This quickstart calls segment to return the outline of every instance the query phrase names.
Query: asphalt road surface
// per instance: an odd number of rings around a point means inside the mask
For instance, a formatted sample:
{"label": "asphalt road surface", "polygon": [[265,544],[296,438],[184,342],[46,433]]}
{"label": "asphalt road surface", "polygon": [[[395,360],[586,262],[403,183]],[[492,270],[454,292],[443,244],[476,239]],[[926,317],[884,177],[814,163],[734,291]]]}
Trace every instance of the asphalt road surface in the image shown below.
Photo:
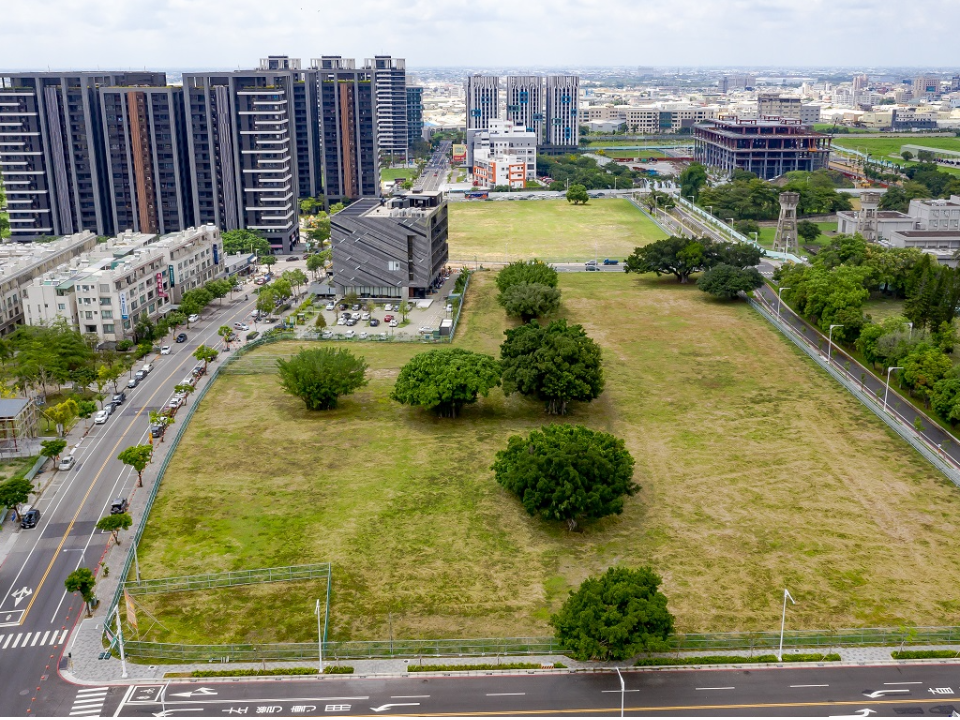
{"label": "asphalt road surface", "polygon": [[180,717],[406,715],[516,715],[617,716],[623,701],[626,716],[781,716],[848,717],[910,715],[950,716],[960,705],[960,675],[956,664],[900,666],[779,668],[743,670],[684,670],[623,673],[625,693],[615,672],[568,674],[348,679],[329,677],[319,680],[261,681],[252,680],[157,684],[81,689],[75,701],[58,709],[64,716],[99,702],[100,714],[127,717],[175,716]]}
{"label": "asphalt road surface", "polygon": [[[95,425],[73,452],[78,462],[70,471],[57,471],[36,506],[41,510],[41,519],[36,528],[21,530],[13,549],[0,566],[0,707],[3,713],[18,716],[42,712],[37,702],[46,709],[46,714],[58,714],[59,699],[74,690],[55,676],[67,637],[83,608],[78,596],[65,592],[64,580],[78,566],[96,568],[105,550],[109,534],[96,530],[95,523],[109,512],[110,503],[117,497],[131,497],[138,476],[115,457],[128,446],[147,442],[149,411],[161,409],[173,395],[173,387],[187,377],[196,362],[191,353],[201,344],[222,347],[217,328],[248,317],[253,307],[253,294],[245,303],[238,292],[233,300],[213,301],[197,324],[186,330],[188,343],[171,343],[172,354],[156,358],[152,372],[137,388],[125,390],[128,399],[103,425]],[[39,483],[49,480],[49,470],[39,478]],[[3,534],[14,531],[10,522]]]}
{"label": "asphalt road surface", "polygon": [[441,184],[445,183],[449,169],[448,157],[452,147],[452,141],[442,141],[432,155],[415,186],[415,190],[422,191],[435,191],[440,189]]}

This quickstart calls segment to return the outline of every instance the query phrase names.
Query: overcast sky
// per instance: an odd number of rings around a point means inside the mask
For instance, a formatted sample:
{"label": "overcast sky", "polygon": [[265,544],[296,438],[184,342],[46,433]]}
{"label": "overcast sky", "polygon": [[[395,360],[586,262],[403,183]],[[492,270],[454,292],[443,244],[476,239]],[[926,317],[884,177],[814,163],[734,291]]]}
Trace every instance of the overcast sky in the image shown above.
{"label": "overcast sky", "polygon": [[0,0],[0,68],[156,68],[249,67],[268,54],[284,54],[305,59],[330,54],[361,59],[381,53],[406,58],[408,68],[431,66],[743,66],[960,66],[956,32],[960,25],[960,0],[540,0],[521,2],[470,0],[231,0]]}

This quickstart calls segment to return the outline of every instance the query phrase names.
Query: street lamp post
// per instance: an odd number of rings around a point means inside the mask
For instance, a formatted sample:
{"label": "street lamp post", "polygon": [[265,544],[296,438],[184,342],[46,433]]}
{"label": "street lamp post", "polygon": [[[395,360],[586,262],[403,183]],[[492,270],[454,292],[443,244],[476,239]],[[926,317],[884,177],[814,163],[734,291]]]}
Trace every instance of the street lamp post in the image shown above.
{"label": "street lamp post", "polygon": [[625,682],[623,678],[619,667],[616,668],[621,686],[621,717],[624,717],[625,693]]}
{"label": "street lamp post", "polygon": [[899,370],[904,368],[900,366],[892,366],[887,369],[886,389],[885,390],[883,404],[883,411],[886,412],[891,372],[894,370]]}
{"label": "street lamp post", "polygon": [[121,677],[125,680],[128,676],[127,668],[125,658],[125,651],[122,634],[122,628],[119,607],[119,602],[115,607],[117,627],[117,637],[121,660]]}
{"label": "street lamp post", "polygon": [[318,620],[318,642],[319,664],[319,674],[322,675],[324,671],[323,666],[323,642],[322,627],[320,605],[320,600],[317,598],[315,610]]}
{"label": "street lamp post", "polygon": [[790,287],[783,287],[783,286],[778,289],[778,294],[777,314],[778,320],[780,317],[781,302],[782,300],[781,295],[783,291],[791,289]]}
{"label": "street lamp post", "polygon": [[785,622],[785,613],[787,600],[788,598],[792,604],[796,604],[786,587],[784,590],[783,607],[781,627],[780,642],[777,657],[778,661],[782,663],[782,652]]}
{"label": "street lamp post", "polygon": [[828,366],[831,362],[832,340],[832,331],[836,328],[841,327],[845,327],[841,324],[830,325],[828,336]]}

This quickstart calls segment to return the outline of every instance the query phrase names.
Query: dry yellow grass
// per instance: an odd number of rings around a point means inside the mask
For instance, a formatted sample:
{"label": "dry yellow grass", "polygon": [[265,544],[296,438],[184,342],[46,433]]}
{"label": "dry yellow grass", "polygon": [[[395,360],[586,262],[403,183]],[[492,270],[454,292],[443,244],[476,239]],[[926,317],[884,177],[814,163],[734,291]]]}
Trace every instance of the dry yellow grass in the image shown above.
{"label": "dry yellow grass", "polygon": [[[660,572],[681,632],[775,629],[785,585],[799,602],[789,613],[792,628],[960,623],[955,589],[960,581],[960,556],[955,539],[960,493],[745,305],[721,303],[669,280],[600,273],[561,276],[565,316],[582,324],[604,348],[607,388],[601,398],[563,419],[621,435],[637,461],[636,479],[644,489],[626,503],[625,511],[574,534],[531,518],[493,480],[489,465],[508,437],[548,422],[539,405],[496,391],[452,422],[392,403],[387,396],[400,365],[423,347],[407,345],[353,345],[371,365],[371,384],[330,413],[312,413],[277,388],[275,375],[232,375],[219,380],[202,404],[167,475],[141,549],[141,565],[147,576],[328,561],[334,564],[333,639],[385,638],[391,613],[395,637],[486,637],[548,634],[547,619],[571,587],[613,564],[650,564]],[[314,588],[277,585],[208,602],[219,617],[232,616],[236,624],[202,620],[205,602],[149,601],[171,633],[153,636],[198,641],[311,640]],[[494,353],[507,322],[495,304],[492,275],[480,273],[471,287],[459,346]],[[272,635],[276,614],[263,611],[280,607],[296,615]],[[290,355],[295,343],[262,348],[260,355]]]}

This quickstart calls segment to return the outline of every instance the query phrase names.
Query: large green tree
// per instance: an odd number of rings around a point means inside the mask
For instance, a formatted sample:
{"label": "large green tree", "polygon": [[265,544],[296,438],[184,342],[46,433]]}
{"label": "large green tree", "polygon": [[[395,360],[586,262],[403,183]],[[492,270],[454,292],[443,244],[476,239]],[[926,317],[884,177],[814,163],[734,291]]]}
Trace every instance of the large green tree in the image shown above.
{"label": "large green tree", "polygon": [[693,197],[695,202],[700,193],[701,189],[707,184],[707,174],[706,169],[701,163],[693,162],[684,169],[679,176],[680,190],[683,197],[687,199]]}
{"label": "large green tree", "polygon": [[625,272],[665,274],[672,274],[682,283],[688,282],[691,274],[702,271],[722,263],[741,268],[756,265],[764,254],[764,250],[748,244],[716,242],[709,238],[688,238],[671,236],[642,247],[637,247],[627,259],[624,266]]}
{"label": "large green tree", "polygon": [[588,402],[600,396],[604,386],[601,348],[587,336],[581,325],[568,325],[566,320],[554,321],[543,327],[535,320],[520,327],[505,331],[506,338],[500,347],[504,393],[509,395],[515,392],[543,401],[549,414],[565,414],[570,401]]}
{"label": "large green tree", "polygon": [[22,517],[21,507],[27,503],[31,494],[34,490],[32,482],[24,478],[12,478],[0,483],[0,507],[15,509],[18,519]]}
{"label": "large green tree", "polygon": [[41,455],[48,458],[52,458],[57,463],[61,454],[67,448],[67,441],[62,438],[46,440],[41,441]]}
{"label": "large green tree", "polygon": [[572,184],[566,192],[566,200],[574,205],[581,204],[587,204],[590,200],[587,190],[585,186],[580,184]]}
{"label": "large green tree", "polygon": [[196,348],[196,349],[193,353],[193,357],[204,363],[204,371],[206,371],[209,362],[216,360],[219,354],[217,350],[203,344]]}
{"label": "large green tree", "polygon": [[309,410],[325,410],[335,408],[341,396],[350,394],[368,383],[365,375],[367,365],[363,358],[358,358],[348,351],[340,348],[318,348],[303,350],[288,360],[278,359],[278,368],[282,388],[287,392],[301,398]]}
{"label": "large green tree", "polygon": [[511,286],[521,284],[539,284],[557,288],[559,281],[558,274],[556,270],[542,261],[536,259],[530,260],[515,261],[505,266],[496,276],[497,289],[502,292]]}
{"label": "large green tree", "polygon": [[486,396],[490,389],[500,385],[501,368],[498,361],[490,356],[457,348],[432,350],[415,356],[403,366],[391,395],[392,399],[401,403],[435,410],[441,417],[456,418],[464,405],[476,402],[480,395]]}
{"label": "large green tree", "polygon": [[550,622],[566,653],[577,660],[621,661],[630,658],[642,652],[664,650],[666,639],[674,630],[674,618],[667,608],[667,597],[659,590],[662,579],[649,567],[634,569],[612,566],[602,576],[585,580],[576,591],[572,591],[560,611],[551,617]]}
{"label": "large green tree", "polygon": [[255,253],[259,256],[268,255],[271,251],[270,242],[258,232],[244,229],[226,231],[222,233],[223,251],[227,254]]}
{"label": "large green tree", "polygon": [[138,486],[142,486],[142,474],[152,458],[153,448],[150,444],[130,446],[119,453],[118,458],[122,463],[131,467],[138,473]]}
{"label": "large green tree", "polygon": [[753,267],[741,268],[725,264],[719,264],[705,271],[697,282],[697,287],[701,290],[722,299],[732,300],[738,297],[740,292],[748,292],[762,286],[764,281],[760,273]]}
{"label": "large green tree", "polygon": [[904,383],[910,387],[918,396],[929,402],[936,383],[947,377],[953,367],[952,361],[938,348],[921,343],[902,360],[903,368],[900,375]]}
{"label": "large green tree", "polygon": [[571,532],[581,522],[623,512],[623,497],[633,495],[640,489],[632,480],[634,461],[621,439],[606,433],[590,430],[582,425],[547,425],[530,433],[527,437],[516,435],[509,438],[507,448],[498,452],[492,468],[498,483],[518,496],[528,513],[545,519],[565,522]]}
{"label": "large green tree", "polygon": [[560,306],[561,292],[558,288],[536,283],[521,283],[509,287],[499,294],[497,298],[498,303],[504,308],[508,316],[520,318],[523,323],[532,319],[547,316],[557,311]]}
{"label": "large green tree", "polygon": [[68,575],[65,581],[65,587],[68,592],[79,592],[85,604],[88,617],[92,617],[92,612],[91,605],[95,598],[94,590],[96,583],[96,579],[92,571],[88,568],[79,568]]}
{"label": "large green tree", "polygon": [[111,514],[103,517],[97,522],[96,527],[99,530],[112,533],[115,542],[118,546],[121,544],[119,536],[119,531],[129,529],[132,524],[132,518],[128,513]]}

